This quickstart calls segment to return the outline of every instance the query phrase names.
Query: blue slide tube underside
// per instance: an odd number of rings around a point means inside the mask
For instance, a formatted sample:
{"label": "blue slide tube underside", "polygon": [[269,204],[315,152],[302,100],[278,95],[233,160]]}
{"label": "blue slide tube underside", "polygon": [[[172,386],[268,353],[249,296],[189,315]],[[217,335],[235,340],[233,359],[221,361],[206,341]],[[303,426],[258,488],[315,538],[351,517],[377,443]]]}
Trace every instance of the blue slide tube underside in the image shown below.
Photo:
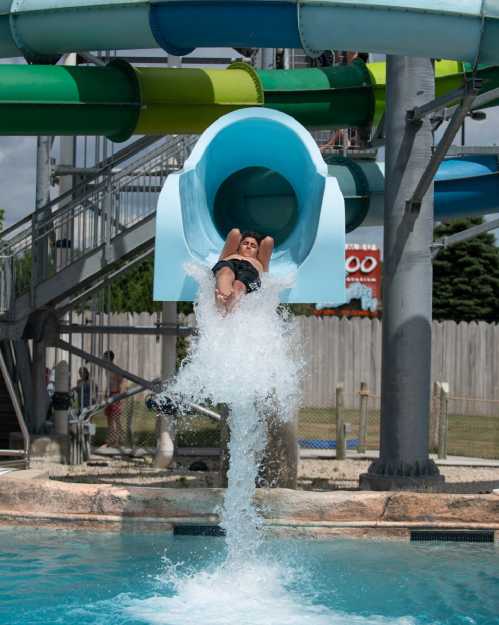
{"label": "blue slide tube underside", "polygon": [[499,174],[496,156],[469,156],[457,159],[449,159],[443,162],[438,171],[435,181],[435,221],[464,217],[477,216],[499,212]]}
{"label": "blue slide tube underside", "polygon": [[169,2],[165,4],[151,4],[150,26],[158,44],[169,53],[178,55],[187,53],[198,47],[277,47],[300,48],[301,44],[297,23],[297,4],[279,1],[274,2],[270,0],[262,5],[262,1],[248,2]]}

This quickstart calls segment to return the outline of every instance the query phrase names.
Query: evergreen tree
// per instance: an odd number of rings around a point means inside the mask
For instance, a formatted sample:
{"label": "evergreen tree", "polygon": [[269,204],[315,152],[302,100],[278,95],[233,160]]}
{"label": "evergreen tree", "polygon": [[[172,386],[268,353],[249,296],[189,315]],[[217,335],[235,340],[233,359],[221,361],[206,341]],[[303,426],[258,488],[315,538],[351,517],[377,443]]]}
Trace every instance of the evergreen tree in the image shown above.
{"label": "evergreen tree", "polygon": [[[484,321],[493,322],[499,320],[499,250],[495,244],[495,237],[490,233],[486,233],[439,252],[433,264],[433,317],[438,320],[473,321]],[[482,223],[483,217],[454,220],[437,226],[434,232],[434,238],[439,239]]]}

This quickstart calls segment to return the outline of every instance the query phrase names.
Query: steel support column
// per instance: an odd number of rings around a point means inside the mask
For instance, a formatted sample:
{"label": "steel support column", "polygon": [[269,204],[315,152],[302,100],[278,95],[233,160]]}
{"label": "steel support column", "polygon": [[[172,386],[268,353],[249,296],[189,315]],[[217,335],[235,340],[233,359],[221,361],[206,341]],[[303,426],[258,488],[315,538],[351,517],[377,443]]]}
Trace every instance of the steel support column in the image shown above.
{"label": "steel support column", "polygon": [[[31,305],[34,305],[37,285],[48,277],[49,261],[48,237],[39,235],[43,230],[43,226],[51,217],[51,211],[46,208],[50,200],[50,161],[51,137],[45,136],[39,136],[37,142],[36,179],[36,189],[35,212],[32,223],[31,296]],[[35,432],[40,431],[46,419],[49,401],[45,378],[46,364],[46,349],[45,340],[33,340],[31,377],[32,375],[33,401],[32,425]]]}
{"label": "steel support column", "polygon": [[[155,461],[155,465],[160,468],[165,468],[169,466],[173,460],[174,454],[174,446],[176,427],[175,417],[165,414],[160,414],[158,418],[158,437]],[[177,339],[176,335],[170,335],[163,333],[161,340],[162,347],[161,356],[161,377],[163,381],[167,381],[175,375],[176,369],[176,358],[177,352],[176,347]],[[177,302],[163,302],[162,307],[162,324],[173,326],[177,324]]]}
{"label": "steel support column", "polygon": [[433,229],[433,186],[424,194],[419,211],[407,211],[407,203],[418,184],[432,154],[431,124],[428,119],[421,120],[421,124],[407,123],[407,112],[434,98],[434,74],[431,59],[389,56],[387,60],[386,153],[386,175],[384,231],[382,366],[380,456],[360,479],[361,488],[380,490],[425,488],[428,484],[442,480],[437,467],[429,458],[428,438],[431,373],[432,270],[430,249]]}

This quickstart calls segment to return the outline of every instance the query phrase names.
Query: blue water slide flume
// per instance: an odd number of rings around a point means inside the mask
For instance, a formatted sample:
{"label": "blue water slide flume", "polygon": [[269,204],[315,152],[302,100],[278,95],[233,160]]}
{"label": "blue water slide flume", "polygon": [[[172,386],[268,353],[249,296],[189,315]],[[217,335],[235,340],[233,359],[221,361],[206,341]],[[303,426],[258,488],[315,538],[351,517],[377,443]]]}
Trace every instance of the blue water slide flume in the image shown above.
{"label": "blue water slide flume", "polygon": [[499,63],[499,3],[495,0],[127,0],[0,0],[0,57],[9,57],[23,54],[33,60],[52,60],[62,53],[87,50],[150,48],[159,45],[170,53],[183,54],[197,47],[276,47],[303,48],[311,55],[317,54],[326,49],[349,49],[402,55],[454,59],[493,64]]}
{"label": "blue water slide flume", "polygon": [[160,46],[173,53],[186,52],[198,47],[208,46],[304,48],[312,56],[326,49],[354,49],[390,54],[457,59],[493,64],[499,62],[499,6],[497,0],[240,0],[159,0],[151,2],[151,28]]}
{"label": "blue water slide flume", "polygon": [[210,268],[218,258],[227,232],[234,227],[271,234],[277,243],[270,266],[271,274],[284,276],[295,273],[295,285],[282,292],[282,301],[290,302],[343,301],[344,288],[345,204],[337,180],[331,176],[315,142],[307,130],[292,118],[282,113],[264,108],[249,108],[228,114],[215,122],[203,133],[182,170],[168,177],[159,198],[157,211],[154,298],[163,301],[190,301],[195,297],[197,288],[193,280],[185,274],[184,264],[192,260]]}

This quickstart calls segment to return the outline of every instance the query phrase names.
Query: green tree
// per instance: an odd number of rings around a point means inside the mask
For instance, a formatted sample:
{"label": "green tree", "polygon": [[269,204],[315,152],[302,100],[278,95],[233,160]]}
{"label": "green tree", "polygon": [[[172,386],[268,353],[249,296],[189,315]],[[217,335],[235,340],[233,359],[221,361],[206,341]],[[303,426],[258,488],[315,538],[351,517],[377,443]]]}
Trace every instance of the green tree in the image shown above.
{"label": "green tree", "polygon": [[[458,321],[497,321],[499,317],[499,250],[495,244],[495,236],[489,233],[485,233],[474,238],[441,251],[433,262],[433,318],[440,320],[448,319]],[[439,239],[482,223],[483,217],[454,220],[437,226],[434,232],[434,238]]]}
{"label": "green tree", "polygon": [[147,312],[151,313],[161,310],[161,302],[153,302],[153,276],[154,274],[153,259],[152,255],[136,266],[127,271],[121,276],[114,280],[111,286],[111,310],[114,312],[127,312],[134,313]]}
{"label": "green tree", "polygon": [[[154,302],[153,297],[154,263],[154,258],[151,254],[143,262],[127,271],[113,282],[111,286],[110,307],[112,312],[127,312],[134,313],[147,312],[151,313],[161,311],[161,302]],[[178,302],[177,308],[179,313],[188,314],[192,312],[193,308],[192,303],[188,302]]]}

